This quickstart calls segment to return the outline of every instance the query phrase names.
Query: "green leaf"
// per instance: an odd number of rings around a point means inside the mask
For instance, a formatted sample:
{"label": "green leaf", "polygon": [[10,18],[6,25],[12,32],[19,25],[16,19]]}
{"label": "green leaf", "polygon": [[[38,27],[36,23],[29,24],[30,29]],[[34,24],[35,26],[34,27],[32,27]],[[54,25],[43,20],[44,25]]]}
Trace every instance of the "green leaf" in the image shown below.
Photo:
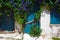
{"label": "green leaf", "polygon": [[19,19],[19,24],[22,24],[24,21],[24,19]]}
{"label": "green leaf", "polygon": [[0,14],[1,15],[2,15],[1,11]]}
{"label": "green leaf", "polygon": [[38,26],[34,25],[31,27],[30,34],[31,36],[35,37],[39,37],[41,32],[41,30]]}
{"label": "green leaf", "polygon": [[0,7],[2,7],[2,4],[0,4]]}

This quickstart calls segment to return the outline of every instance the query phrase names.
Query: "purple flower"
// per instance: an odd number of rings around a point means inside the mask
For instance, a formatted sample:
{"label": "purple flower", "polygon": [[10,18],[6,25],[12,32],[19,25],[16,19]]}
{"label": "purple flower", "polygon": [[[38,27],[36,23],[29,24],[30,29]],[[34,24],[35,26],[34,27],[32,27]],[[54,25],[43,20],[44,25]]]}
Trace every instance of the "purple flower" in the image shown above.
{"label": "purple flower", "polygon": [[25,0],[22,0],[22,2],[23,4]]}
{"label": "purple flower", "polygon": [[38,2],[42,2],[42,0],[38,0]]}
{"label": "purple flower", "polygon": [[26,6],[25,2],[22,7],[26,7]]}
{"label": "purple flower", "polygon": [[27,11],[27,8],[26,7],[22,8],[25,10],[23,11]]}
{"label": "purple flower", "polygon": [[60,0],[57,1],[60,2]]}
{"label": "purple flower", "polygon": [[30,8],[27,8],[28,11],[30,11]]}
{"label": "purple flower", "polygon": [[10,4],[14,4],[14,2],[10,1]]}
{"label": "purple flower", "polygon": [[22,7],[20,7],[19,10],[22,10]]}
{"label": "purple flower", "polygon": [[22,0],[23,3],[25,0]]}
{"label": "purple flower", "polygon": [[26,2],[26,4],[30,4],[30,2]]}

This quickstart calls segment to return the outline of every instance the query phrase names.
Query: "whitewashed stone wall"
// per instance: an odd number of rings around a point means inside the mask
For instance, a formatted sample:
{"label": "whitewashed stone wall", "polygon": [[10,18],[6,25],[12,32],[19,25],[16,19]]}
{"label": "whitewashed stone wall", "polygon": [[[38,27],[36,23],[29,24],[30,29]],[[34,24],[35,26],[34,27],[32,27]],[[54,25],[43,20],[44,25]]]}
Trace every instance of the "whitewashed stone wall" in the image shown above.
{"label": "whitewashed stone wall", "polygon": [[47,38],[51,38],[52,36],[52,30],[49,26],[50,22],[50,12],[46,10],[44,10],[41,14],[41,21],[40,19],[41,24],[42,34],[45,34]]}
{"label": "whitewashed stone wall", "polygon": [[52,37],[59,37],[60,39],[60,25],[52,25]]}
{"label": "whitewashed stone wall", "polygon": [[[53,37],[60,37],[60,25],[58,26],[59,25],[56,26],[55,24],[50,27],[50,11],[44,10],[41,14],[41,18],[40,23],[41,21],[41,27],[40,27],[42,30],[42,34],[46,34],[46,37],[50,38]],[[52,28],[51,29],[51,27],[52,27]]]}

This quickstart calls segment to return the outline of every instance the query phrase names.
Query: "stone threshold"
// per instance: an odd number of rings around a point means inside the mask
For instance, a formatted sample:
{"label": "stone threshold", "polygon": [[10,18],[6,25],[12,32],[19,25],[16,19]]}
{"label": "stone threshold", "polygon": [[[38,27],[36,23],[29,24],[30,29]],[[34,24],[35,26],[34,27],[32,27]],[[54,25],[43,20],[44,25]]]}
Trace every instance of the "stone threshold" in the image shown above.
{"label": "stone threshold", "polygon": [[20,34],[0,34],[0,39],[4,38],[8,38],[11,39],[9,38],[16,39],[22,39],[22,35]]}
{"label": "stone threshold", "polygon": [[60,26],[60,24],[50,24],[50,26]]}
{"label": "stone threshold", "polygon": [[0,34],[11,34],[16,32],[14,31],[1,31],[0,29]]}

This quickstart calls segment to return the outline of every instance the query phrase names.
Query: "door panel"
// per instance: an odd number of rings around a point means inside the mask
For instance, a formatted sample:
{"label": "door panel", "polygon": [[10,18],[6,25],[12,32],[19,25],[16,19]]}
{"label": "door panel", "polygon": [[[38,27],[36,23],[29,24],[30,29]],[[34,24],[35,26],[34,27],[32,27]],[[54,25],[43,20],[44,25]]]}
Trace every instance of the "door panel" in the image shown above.
{"label": "door panel", "polygon": [[14,18],[14,14],[12,13],[8,14],[4,14],[0,16],[0,30],[6,31],[4,30],[9,31],[13,31],[14,29],[14,23],[15,25]]}

